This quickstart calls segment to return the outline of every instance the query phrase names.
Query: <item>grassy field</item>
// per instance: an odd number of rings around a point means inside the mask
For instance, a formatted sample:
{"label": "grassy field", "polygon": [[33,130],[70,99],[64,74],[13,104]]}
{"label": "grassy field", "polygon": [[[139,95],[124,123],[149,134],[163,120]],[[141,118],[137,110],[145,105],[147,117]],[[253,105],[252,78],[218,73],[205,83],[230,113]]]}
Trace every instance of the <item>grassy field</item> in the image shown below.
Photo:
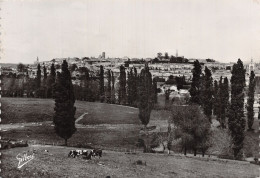
{"label": "grassy field", "polygon": [[[82,143],[96,147],[116,148],[135,148],[138,139],[141,126],[138,116],[138,109],[129,107],[115,105],[111,105],[103,103],[96,103],[81,101],[76,101],[75,107],[77,107],[76,118],[84,113],[88,113],[77,123],[84,125],[86,127],[79,127],[76,133],[70,138],[68,142],[70,146],[76,146]],[[2,119],[3,123],[13,123],[50,121],[47,123],[42,123],[42,125],[25,126],[18,129],[3,132],[2,137],[7,139],[14,138],[20,140],[33,140],[40,143],[51,144],[55,143],[59,145],[63,144],[63,140],[56,135],[51,123],[54,105],[54,101],[50,99],[15,98],[1,98],[2,106]],[[213,147],[209,148],[209,153],[218,154],[222,154],[226,149],[225,145],[228,145],[227,135],[228,135],[226,130],[214,129],[213,134]],[[151,114],[150,126],[157,126],[156,132],[167,132],[167,121],[171,115],[170,111],[162,110],[154,110]],[[244,149],[246,157],[258,157],[259,148],[258,145],[258,133],[250,132],[246,132],[246,136]],[[258,129],[258,120],[254,124],[254,128]],[[163,103],[163,97],[161,96],[159,100]]]}
{"label": "grassy field", "polygon": [[[190,177],[247,177],[256,177],[258,174],[258,166],[247,163],[234,161],[216,160],[209,158],[191,158],[178,155],[147,154],[143,153],[131,154],[126,154],[122,152],[104,151],[103,156],[101,159],[86,160],[80,157],[75,159],[67,157],[68,153],[72,148],[57,147],[49,146],[51,147],[34,146],[27,148],[16,148],[2,151],[2,176],[5,177],[104,177],[108,176],[115,177]],[[27,152],[28,156],[32,154],[32,149],[36,149],[35,158],[20,169],[17,168],[18,162],[16,155],[20,153]],[[142,162],[142,164],[137,164],[137,161]],[[46,148],[49,152],[43,152]]]}
{"label": "grassy field", "polygon": [[[77,125],[77,131],[68,141],[69,146],[76,146],[82,144],[95,147],[115,148],[136,148],[137,141],[139,137],[140,128],[142,127],[138,118],[138,110],[134,108],[122,106],[80,101],[76,101],[76,108],[77,106],[76,118],[84,113],[88,113],[78,123],[86,126]],[[6,98],[2,98],[3,114],[3,119],[4,123],[36,122],[40,122],[41,125],[37,124],[33,125],[20,127],[17,129],[11,129],[3,132],[2,137],[5,139],[14,139],[28,141],[35,141],[42,144],[52,144],[59,145],[63,144],[63,140],[59,137],[55,133],[51,122],[52,118],[54,103],[52,100],[48,99]],[[156,125],[161,131],[167,129],[167,120],[169,115],[169,111],[153,111],[151,115],[151,120],[149,125]],[[41,121],[50,121],[46,122],[41,123]]]}
{"label": "grassy field", "polygon": [[[39,157],[37,164],[43,164],[43,167],[26,167],[25,169],[19,170],[14,167],[9,168],[11,164],[18,164],[14,155],[30,148],[17,148],[3,151],[3,159],[5,161],[3,169],[7,172],[4,177],[10,175],[26,175],[27,173],[33,177],[40,177],[40,176],[47,177],[51,175],[57,176],[57,169],[59,168],[64,171],[61,177],[71,177],[76,171],[79,177],[91,175],[96,172],[96,177],[103,177],[106,175],[112,175],[112,177],[192,177],[208,176],[213,177],[227,177],[226,175],[233,177],[252,177],[256,174],[254,165],[247,165],[227,163],[216,161],[206,161],[182,157],[138,153],[141,149],[136,147],[137,141],[140,136],[141,125],[138,116],[138,109],[129,107],[99,103],[94,103],[82,101],[76,101],[75,106],[77,107],[76,118],[85,114],[76,126],[78,131],[68,140],[68,145],[72,147],[98,147],[106,150],[105,157],[101,166],[94,161],[78,160],[68,160],[66,156],[67,152],[70,148],[61,149],[61,147],[53,147],[47,148],[53,151],[54,157],[49,157],[43,153],[38,155]],[[20,128],[3,130],[1,135],[3,139],[11,139],[33,141],[40,144],[59,145],[63,145],[63,140],[57,136],[53,129],[52,120],[54,101],[50,99],[10,98],[1,98],[2,108],[2,120],[4,124],[15,126],[7,123],[24,123],[37,122],[38,124],[25,125]],[[167,121],[171,115],[170,111],[162,110],[152,110],[149,126],[158,126],[154,131],[159,132],[167,132]],[[212,153],[220,154],[226,147],[228,141],[227,136],[227,132],[220,129],[215,128],[213,136],[213,147],[208,150]],[[258,156],[258,133],[246,132],[245,147],[245,154],[250,157],[254,156]],[[131,149],[136,151],[139,155],[127,155],[120,153],[108,151],[107,150],[121,150],[124,149]],[[140,166],[133,163],[139,159],[147,162],[147,166]],[[53,168],[59,162],[64,162],[64,165]],[[77,165],[70,172],[69,165]],[[254,122],[254,128],[258,128],[258,122]],[[6,162],[13,159],[13,163]],[[80,171],[83,167],[87,171]],[[206,171],[205,167],[211,170]],[[240,173],[245,170],[244,174]],[[14,174],[10,173],[14,170]],[[33,176],[34,172],[37,176]]]}
{"label": "grassy field", "polygon": [[[13,123],[36,122],[48,121],[52,121],[52,115],[53,117],[55,103],[54,100],[50,99],[26,98],[7,98],[3,97],[5,98],[1,98],[2,110],[2,124]],[[85,115],[83,120],[78,123],[89,124],[139,124],[138,115],[138,109],[123,106],[113,105],[91,102],[80,101],[76,101],[75,104],[76,108],[77,108],[75,116],[77,118],[85,112],[89,113]]]}

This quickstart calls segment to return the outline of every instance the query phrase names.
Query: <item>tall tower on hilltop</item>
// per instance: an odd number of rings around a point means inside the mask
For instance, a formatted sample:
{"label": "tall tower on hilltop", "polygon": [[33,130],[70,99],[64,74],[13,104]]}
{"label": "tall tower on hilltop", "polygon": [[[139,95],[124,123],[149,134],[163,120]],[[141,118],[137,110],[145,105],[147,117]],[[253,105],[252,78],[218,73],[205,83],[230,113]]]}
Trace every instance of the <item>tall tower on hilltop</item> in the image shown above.
{"label": "tall tower on hilltop", "polygon": [[176,57],[178,57],[178,50],[176,50]]}
{"label": "tall tower on hilltop", "polygon": [[38,63],[39,65],[39,59],[37,55],[37,58],[35,62],[33,63],[37,65]]}
{"label": "tall tower on hilltop", "polygon": [[251,59],[251,61],[249,65],[249,75],[251,72],[252,71],[256,70],[255,69],[255,65],[253,61],[253,59]]}
{"label": "tall tower on hilltop", "polygon": [[102,58],[105,59],[105,52],[102,52]]}

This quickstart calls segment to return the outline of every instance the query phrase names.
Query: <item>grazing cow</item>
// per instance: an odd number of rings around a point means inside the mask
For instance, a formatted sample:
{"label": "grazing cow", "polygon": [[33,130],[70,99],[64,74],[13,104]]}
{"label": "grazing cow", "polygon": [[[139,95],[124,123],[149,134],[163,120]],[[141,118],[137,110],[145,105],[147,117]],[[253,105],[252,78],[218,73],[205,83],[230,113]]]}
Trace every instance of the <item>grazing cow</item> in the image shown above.
{"label": "grazing cow", "polygon": [[73,157],[74,158],[81,155],[87,156],[88,155],[88,151],[86,150],[71,150],[68,155],[68,157]]}
{"label": "grazing cow", "polygon": [[94,158],[95,156],[99,156],[99,158],[102,157],[102,150],[100,149],[96,149],[92,150]]}
{"label": "grazing cow", "polygon": [[74,159],[77,155],[77,154],[76,150],[71,150],[68,155],[68,157],[74,157]]}
{"label": "grazing cow", "polygon": [[82,150],[82,155],[84,156],[88,156],[88,151],[86,150]]}
{"label": "grazing cow", "polygon": [[87,160],[91,160],[91,158],[93,155],[93,150],[91,150],[89,154],[86,155],[86,158]]}
{"label": "grazing cow", "polygon": [[82,153],[82,150],[71,150],[68,155],[69,158],[70,156],[74,158],[78,156]]}

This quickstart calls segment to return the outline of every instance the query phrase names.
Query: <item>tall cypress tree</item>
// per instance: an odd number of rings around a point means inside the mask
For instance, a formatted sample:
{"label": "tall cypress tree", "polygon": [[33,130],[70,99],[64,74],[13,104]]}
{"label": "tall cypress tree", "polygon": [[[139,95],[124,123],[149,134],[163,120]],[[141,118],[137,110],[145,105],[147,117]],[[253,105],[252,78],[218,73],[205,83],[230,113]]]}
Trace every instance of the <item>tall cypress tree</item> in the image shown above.
{"label": "tall cypress tree", "polygon": [[191,99],[190,97],[190,102],[195,103],[200,105],[201,103],[201,98],[200,100],[201,92],[201,76],[202,72],[201,70],[201,66],[198,60],[196,60],[195,62],[194,60],[194,65],[193,72],[192,70],[193,75],[190,91]]}
{"label": "tall cypress tree", "polygon": [[118,100],[119,104],[126,104],[126,75],[125,68],[122,64],[120,67],[119,85],[119,91]]}
{"label": "tall cypress tree", "polygon": [[226,105],[230,104],[229,103],[229,84],[228,79],[226,76],[224,79],[224,94],[225,100],[224,100]]}
{"label": "tall cypress tree", "polygon": [[52,89],[53,91],[53,86],[55,82],[56,74],[56,70],[54,64],[55,63],[52,63],[51,68],[51,69],[48,81],[47,83],[49,84],[47,84],[48,90],[47,95],[48,99],[49,97],[53,97],[53,93]]}
{"label": "tall cypress tree", "polygon": [[47,77],[47,73],[45,65],[44,65],[43,69],[44,73],[44,79],[46,82]]}
{"label": "tall cypress tree", "polygon": [[90,97],[91,94],[90,89],[90,85],[89,87],[90,83],[89,69],[88,71],[88,69],[84,67],[83,69],[84,73],[83,84],[84,82],[83,87],[83,99],[88,101],[92,100],[90,99],[91,95]]}
{"label": "tall cypress tree", "polygon": [[40,64],[38,64],[37,69],[37,74],[36,81],[36,85],[37,89],[40,89],[41,85],[41,68]]}
{"label": "tall cypress tree", "polygon": [[224,78],[224,82],[221,86],[220,97],[220,101],[219,101],[221,106],[220,109],[220,120],[221,126],[222,128],[226,128],[226,119],[228,110],[229,102],[229,88],[228,81],[227,77]]}
{"label": "tall cypress tree", "polygon": [[154,97],[154,103],[157,103],[157,99],[158,101],[157,96],[157,82],[156,78],[153,79],[153,83]]}
{"label": "tall cypress tree", "polygon": [[211,121],[212,109],[213,90],[212,81],[212,75],[210,70],[206,67],[205,68],[204,84],[203,91],[203,109],[204,113],[209,119],[209,121]]}
{"label": "tall cypress tree", "polygon": [[62,71],[60,74],[58,71],[56,81],[54,85],[54,92],[55,106],[54,110],[55,112],[53,117],[54,127],[56,134],[64,139],[65,143],[66,146],[67,144],[67,140],[74,134],[76,130],[75,123],[75,117],[76,107],[74,107],[75,99],[73,90],[73,86],[71,81],[71,77],[70,73],[68,69],[68,64],[64,59],[62,66]]}
{"label": "tall cypress tree", "polygon": [[152,76],[149,70],[148,64],[145,64],[145,68],[143,69],[142,70],[140,74],[140,80],[138,92],[139,96],[139,107],[138,105],[139,111],[139,118],[144,126],[145,130],[147,125],[148,124],[150,119],[150,115],[154,105],[154,91],[152,81]]}
{"label": "tall cypress tree", "polygon": [[218,101],[218,88],[219,88],[217,80],[215,80],[214,83],[214,91],[213,98],[214,96],[213,102],[214,100],[213,105],[213,115],[217,116],[215,115],[217,115]]}
{"label": "tall cypress tree", "polygon": [[133,99],[133,103],[135,104],[132,104],[136,107],[138,104],[138,97],[137,93],[138,93],[139,78],[137,72],[137,70],[134,66],[133,71],[134,71],[133,74],[134,72],[133,76],[134,74],[133,79],[133,94],[134,92]]}
{"label": "tall cypress tree", "polygon": [[47,91],[48,93],[47,84],[47,73],[45,65],[43,67],[44,76],[43,81],[44,93],[44,97],[47,98]]}
{"label": "tall cypress tree", "polygon": [[107,103],[111,103],[111,80],[112,80],[111,76],[111,72],[109,69],[107,72],[108,83],[107,84]]}
{"label": "tall cypress tree", "polygon": [[100,101],[103,102],[105,97],[105,95],[104,91],[105,93],[104,88],[104,70],[102,65],[101,64],[100,69],[99,83],[100,85]]}
{"label": "tall cypress tree", "polygon": [[133,89],[134,85],[134,77],[132,68],[131,67],[130,72],[128,72],[127,87],[127,91],[128,103],[131,107],[133,104],[133,99],[134,99],[133,97],[135,94],[133,90],[135,89]]}
{"label": "tall cypress tree", "polygon": [[233,65],[231,81],[231,107],[230,105],[228,124],[232,139],[233,144],[234,158],[239,159],[241,155],[241,150],[243,147],[243,143],[245,136],[245,129],[246,121],[244,115],[244,96],[245,76],[245,70],[243,64],[243,63],[239,58],[237,62],[237,63]]}
{"label": "tall cypress tree", "polygon": [[113,71],[111,71],[111,80],[112,84],[111,93],[111,103],[114,104],[115,104],[116,100],[115,95],[115,79]]}
{"label": "tall cypress tree", "polygon": [[249,85],[248,96],[247,105],[247,109],[248,129],[249,131],[253,130],[252,127],[254,120],[254,107],[253,109],[254,100],[255,86],[256,84],[254,71],[251,71]]}
{"label": "tall cypress tree", "polygon": [[221,123],[221,114],[222,110],[220,109],[222,109],[223,101],[222,102],[223,96],[222,97],[223,93],[223,79],[221,75],[219,82],[218,88],[217,99],[217,107],[216,109],[217,113],[216,115],[219,122]]}

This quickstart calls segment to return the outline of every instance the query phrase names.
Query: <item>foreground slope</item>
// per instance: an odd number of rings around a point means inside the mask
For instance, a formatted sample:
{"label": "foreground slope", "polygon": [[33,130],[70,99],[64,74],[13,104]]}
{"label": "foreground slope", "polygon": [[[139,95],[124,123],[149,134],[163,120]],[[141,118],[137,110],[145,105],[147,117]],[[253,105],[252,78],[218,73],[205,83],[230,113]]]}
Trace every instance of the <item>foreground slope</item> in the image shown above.
{"label": "foreground slope", "polygon": [[[16,148],[3,151],[2,156],[3,167],[2,168],[2,177],[15,177],[17,176],[22,177],[26,176],[27,177],[104,177],[108,176],[115,177],[256,177],[258,174],[258,166],[247,163],[234,161],[228,161],[197,158],[192,158],[176,155],[147,154],[143,153],[131,154],[124,154],[126,153],[108,151],[104,150],[103,157],[100,159],[97,158],[93,160],[86,160],[82,158],[68,158],[67,155],[72,148],[67,147],[39,146],[34,146],[27,148]],[[15,158],[17,154],[25,152],[31,149],[36,149],[35,158],[20,169],[17,168],[18,160]],[[141,165],[136,164],[139,159],[144,163]],[[28,151],[28,155],[32,154],[32,151]],[[49,152],[43,152],[46,148]]]}

